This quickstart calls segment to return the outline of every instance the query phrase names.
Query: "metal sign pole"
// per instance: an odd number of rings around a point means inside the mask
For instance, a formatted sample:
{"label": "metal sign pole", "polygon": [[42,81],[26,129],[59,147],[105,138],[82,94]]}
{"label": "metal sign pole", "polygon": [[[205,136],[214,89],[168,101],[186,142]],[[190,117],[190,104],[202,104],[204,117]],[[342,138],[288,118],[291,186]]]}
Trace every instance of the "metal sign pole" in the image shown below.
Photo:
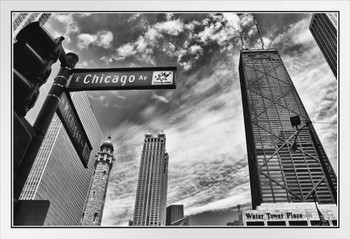
{"label": "metal sign pole", "polygon": [[59,104],[60,98],[65,87],[79,58],[76,54],[72,53],[65,54],[63,48],[60,56],[61,68],[57,76],[55,77],[54,82],[44,103],[34,124],[34,128],[36,131],[36,136],[34,137],[18,170],[15,174],[16,175],[15,182],[14,198],[17,202],[22,191],[31,169],[44,138],[53,117],[57,109]]}

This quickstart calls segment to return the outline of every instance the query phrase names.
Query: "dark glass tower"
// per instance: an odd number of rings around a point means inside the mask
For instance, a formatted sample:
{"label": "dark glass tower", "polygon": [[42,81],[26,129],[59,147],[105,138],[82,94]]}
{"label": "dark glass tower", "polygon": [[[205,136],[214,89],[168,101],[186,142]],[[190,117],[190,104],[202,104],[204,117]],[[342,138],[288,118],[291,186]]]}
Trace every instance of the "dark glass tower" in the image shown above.
{"label": "dark glass tower", "polygon": [[[336,176],[312,124],[307,124],[310,120],[284,65],[276,49],[248,50],[241,50],[239,68],[244,116],[249,169],[253,210],[262,203],[293,202],[311,202],[315,200],[320,203],[337,203],[332,193],[332,183],[336,187]],[[290,118],[296,115],[300,116],[301,124],[298,131],[292,126]],[[328,171],[328,180],[321,164],[320,157]],[[297,144],[296,151],[290,149],[295,139]],[[314,197],[312,191],[316,192]]]}
{"label": "dark glass tower", "polygon": [[331,69],[335,77],[337,77],[337,13],[315,13],[312,17],[309,28],[313,36]]}
{"label": "dark glass tower", "polygon": [[171,205],[166,208],[166,224],[167,226],[172,224],[174,222],[184,218],[184,209],[183,205]]}
{"label": "dark glass tower", "polygon": [[158,137],[153,137],[151,133],[147,133],[145,136],[144,145],[141,157],[135,204],[133,226],[164,226],[166,219],[167,184],[168,176],[168,153],[165,152],[166,136],[162,133],[158,134]]}

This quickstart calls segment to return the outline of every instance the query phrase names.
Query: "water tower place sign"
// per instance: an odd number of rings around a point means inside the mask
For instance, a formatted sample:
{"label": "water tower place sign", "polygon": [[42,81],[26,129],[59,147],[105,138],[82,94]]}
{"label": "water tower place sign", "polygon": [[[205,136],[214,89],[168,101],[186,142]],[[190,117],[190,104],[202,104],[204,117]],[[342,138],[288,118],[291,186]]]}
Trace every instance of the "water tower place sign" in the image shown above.
{"label": "water tower place sign", "polygon": [[252,221],[257,220],[272,220],[276,219],[279,220],[283,220],[288,219],[286,220],[295,219],[301,219],[306,218],[306,215],[303,215],[303,213],[286,212],[280,213],[272,213],[270,212],[258,213],[247,212],[242,215],[246,218],[246,220]]}

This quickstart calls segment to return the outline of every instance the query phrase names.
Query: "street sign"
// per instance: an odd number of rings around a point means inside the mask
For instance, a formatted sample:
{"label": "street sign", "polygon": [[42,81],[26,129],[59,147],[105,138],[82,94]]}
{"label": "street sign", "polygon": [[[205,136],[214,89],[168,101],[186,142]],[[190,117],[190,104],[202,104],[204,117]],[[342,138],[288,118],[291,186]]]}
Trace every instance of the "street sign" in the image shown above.
{"label": "street sign", "polygon": [[72,142],[74,147],[80,158],[85,168],[87,168],[89,158],[92,148],[91,144],[81,122],[79,118],[76,110],[70,97],[69,93],[63,92],[56,112],[61,120]]}
{"label": "street sign", "polygon": [[176,84],[175,79],[177,67],[144,67],[142,68],[127,68],[83,69],[73,69],[73,75],[68,86],[68,91],[78,91],[101,90],[120,90],[160,89],[176,89]]}

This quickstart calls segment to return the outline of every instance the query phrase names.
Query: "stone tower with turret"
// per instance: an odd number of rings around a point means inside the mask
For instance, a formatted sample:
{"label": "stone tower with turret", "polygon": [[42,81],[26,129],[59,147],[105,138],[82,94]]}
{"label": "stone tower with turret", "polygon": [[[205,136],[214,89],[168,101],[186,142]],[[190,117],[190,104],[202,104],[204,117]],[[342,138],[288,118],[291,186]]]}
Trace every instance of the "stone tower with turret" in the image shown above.
{"label": "stone tower with turret", "polygon": [[100,146],[100,150],[96,156],[95,166],[95,170],[93,174],[89,193],[86,202],[81,224],[84,226],[100,226],[102,218],[109,177],[110,173],[115,159],[113,154],[114,150],[113,144],[111,142],[111,136],[109,136],[107,140]]}

